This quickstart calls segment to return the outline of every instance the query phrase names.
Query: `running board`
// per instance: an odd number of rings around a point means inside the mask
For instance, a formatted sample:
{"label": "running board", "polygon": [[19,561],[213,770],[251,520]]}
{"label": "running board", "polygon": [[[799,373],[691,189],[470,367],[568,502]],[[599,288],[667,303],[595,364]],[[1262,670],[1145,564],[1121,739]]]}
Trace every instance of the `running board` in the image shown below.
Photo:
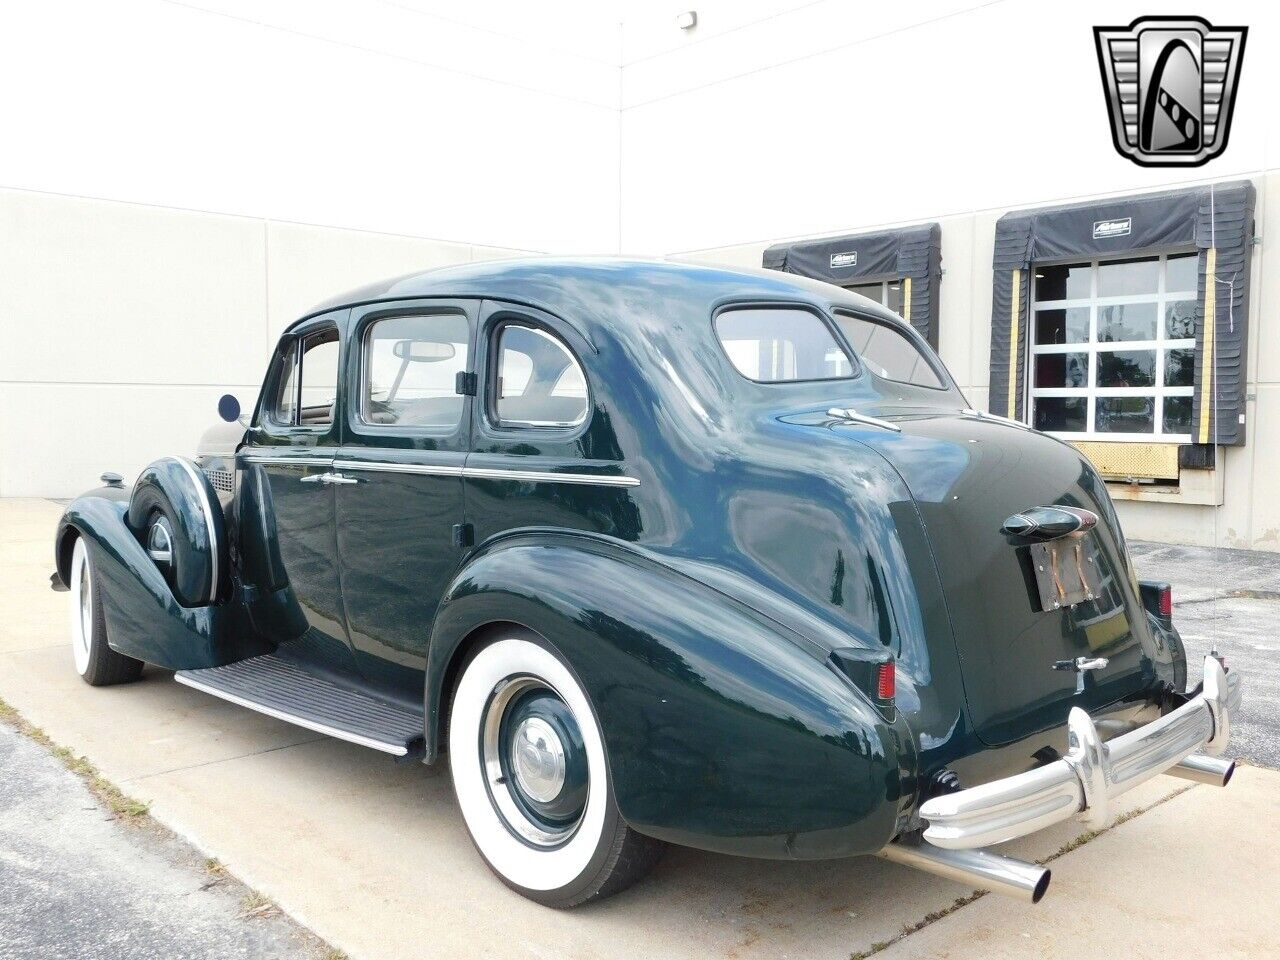
{"label": "running board", "polygon": [[390,704],[308,672],[293,661],[269,654],[217,667],[176,672],[174,678],[177,682],[236,704],[313,731],[404,758],[422,748],[424,725],[423,715],[397,705]]}

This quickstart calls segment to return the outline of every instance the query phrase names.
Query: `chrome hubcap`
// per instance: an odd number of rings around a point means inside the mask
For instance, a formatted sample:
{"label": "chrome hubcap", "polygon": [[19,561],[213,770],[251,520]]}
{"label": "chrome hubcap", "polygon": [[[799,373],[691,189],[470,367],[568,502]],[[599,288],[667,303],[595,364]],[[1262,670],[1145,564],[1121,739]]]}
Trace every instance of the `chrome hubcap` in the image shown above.
{"label": "chrome hubcap", "polygon": [[533,800],[547,804],[559,795],[565,783],[565,747],[548,721],[534,715],[521,721],[512,736],[510,764],[518,786]]}
{"label": "chrome hubcap", "polygon": [[572,838],[585,812],[589,783],[586,753],[575,716],[557,692],[540,679],[526,676],[507,679],[496,687],[487,706],[479,745],[490,798],[502,822],[518,839],[538,848],[553,848]]}
{"label": "chrome hubcap", "polygon": [[161,517],[150,528],[148,533],[147,552],[156,563],[168,566],[172,561],[172,538],[167,520]]}

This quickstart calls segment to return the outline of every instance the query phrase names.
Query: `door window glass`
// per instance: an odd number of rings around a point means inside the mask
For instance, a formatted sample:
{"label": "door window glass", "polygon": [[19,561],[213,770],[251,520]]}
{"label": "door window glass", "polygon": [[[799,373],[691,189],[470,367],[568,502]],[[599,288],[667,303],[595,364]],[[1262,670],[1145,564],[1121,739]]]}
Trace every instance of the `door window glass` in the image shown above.
{"label": "door window glass", "polygon": [[305,338],[303,342],[301,361],[301,381],[299,423],[304,426],[314,426],[332,424],[337,390],[337,375],[339,351],[339,342],[336,330],[327,330]]}
{"label": "door window glass", "polygon": [[393,425],[453,429],[461,422],[465,399],[457,393],[457,375],[468,369],[469,322],[464,314],[441,313],[435,314],[386,317],[368,326],[364,342],[361,419],[372,425]]}
{"label": "door window glass", "polygon": [[588,409],[585,375],[580,365],[565,345],[549,333],[537,328],[508,323],[501,328],[497,339],[495,379],[492,404],[496,418],[503,426],[572,427],[585,421]]}

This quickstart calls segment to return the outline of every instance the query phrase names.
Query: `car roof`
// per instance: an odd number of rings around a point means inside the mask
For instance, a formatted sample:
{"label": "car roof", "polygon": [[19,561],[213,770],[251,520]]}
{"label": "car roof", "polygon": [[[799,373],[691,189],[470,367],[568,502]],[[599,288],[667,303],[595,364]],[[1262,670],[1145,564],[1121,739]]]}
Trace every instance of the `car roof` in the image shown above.
{"label": "car roof", "polygon": [[875,302],[834,285],[773,270],[702,265],[662,260],[612,257],[529,257],[446,266],[375,282],[334,297],[316,306],[295,323],[333,310],[383,301],[428,298],[490,298],[525,304],[585,326],[587,335],[594,326],[624,324],[629,313],[678,308],[708,313],[726,301],[779,300],[808,303],[819,307],[848,306],[901,324],[901,318]]}

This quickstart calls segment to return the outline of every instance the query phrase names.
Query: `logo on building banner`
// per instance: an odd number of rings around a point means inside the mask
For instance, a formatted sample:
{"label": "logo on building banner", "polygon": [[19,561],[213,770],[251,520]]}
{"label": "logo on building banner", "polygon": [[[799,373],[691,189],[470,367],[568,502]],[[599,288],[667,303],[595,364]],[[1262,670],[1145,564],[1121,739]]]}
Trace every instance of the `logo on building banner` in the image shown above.
{"label": "logo on building banner", "polygon": [[857,251],[849,251],[847,252],[835,253],[830,255],[830,269],[844,268],[856,266],[857,262]]}
{"label": "logo on building banner", "polygon": [[1099,221],[1093,222],[1093,240],[1126,236],[1131,234],[1132,218],[1124,218]]}
{"label": "logo on building banner", "polygon": [[1119,153],[1141,166],[1199,166],[1222,153],[1226,148],[1248,27],[1215,27],[1199,17],[1142,17],[1126,27],[1094,27],[1103,84],[1112,123],[1113,142]]}

